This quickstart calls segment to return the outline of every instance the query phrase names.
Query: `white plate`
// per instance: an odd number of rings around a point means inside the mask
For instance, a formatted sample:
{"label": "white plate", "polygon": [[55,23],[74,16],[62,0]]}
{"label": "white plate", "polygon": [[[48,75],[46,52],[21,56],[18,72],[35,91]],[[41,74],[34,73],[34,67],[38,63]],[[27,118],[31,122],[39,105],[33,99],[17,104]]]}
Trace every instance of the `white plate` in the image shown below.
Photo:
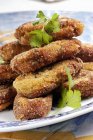
{"label": "white plate", "polygon": [[[7,132],[23,130],[32,129],[41,127],[49,125],[59,123],[57,122],[62,122],[76,117],[93,111],[93,98],[92,98],[90,99],[89,99],[82,101],[82,105],[81,108],[77,109],[73,109],[68,107],[61,109],[60,111],[57,109],[52,110],[48,116],[44,118],[31,120],[25,121],[18,121],[16,120],[12,111],[13,110],[8,110],[1,112],[0,113],[0,132]],[[17,26],[21,24],[34,18],[37,12],[35,11],[31,11],[27,12],[20,12],[14,13],[8,14],[10,13],[4,14],[0,14],[0,30],[5,32],[9,30],[13,31]],[[85,30],[83,35],[78,38],[82,40],[83,41],[88,42],[92,42],[93,44],[93,13],[85,12],[69,12],[55,11],[62,15],[71,17],[79,19],[85,23]],[[46,15],[49,16],[54,12],[52,11],[45,11]],[[5,34],[3,37],[6,37],[10,34]],[[7,39],[6,42],[0,42],[2,44],[7,42]],[[0,36],[0,40],[1,38],[2,36]]]}
{"label": "white plate", "polygon": [[44,118],[36,119],[25,121],[17,121],[14,116],[13,111],[11,110],[4,111],[0,113],[0,132],[9,132],[14,131],[25,130],[37,128],[49,125],[59,123],[57,122],[62,122],[76,117],[90,112],[93,111],[93,98],[92,98],[90,99],[89,99],[82,101],[82,107],[78,109],[73,109],[69,107],[66,107],[62,109],[61,110],[57,109],[52,110],[48,116]]}

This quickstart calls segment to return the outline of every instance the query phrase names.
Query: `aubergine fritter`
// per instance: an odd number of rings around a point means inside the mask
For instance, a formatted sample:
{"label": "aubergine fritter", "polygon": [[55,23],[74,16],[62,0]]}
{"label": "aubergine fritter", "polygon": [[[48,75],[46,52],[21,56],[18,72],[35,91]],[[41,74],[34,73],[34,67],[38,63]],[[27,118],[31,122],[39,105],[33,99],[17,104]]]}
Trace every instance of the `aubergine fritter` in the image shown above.
{"label": "aubergine fritter", "polygon": [[[80,90],[81,92],[81,94],[82,98],[93,97],[93,72],[92,71],[84,70],[82,69],[78,76],[75,78],[74,77],[74,82],[75,84],[72,89]],[[68,87],[67,83],[64,83],[63,86],[64,87],[68,88]]]}
{"label": "aubergine fritter", "polygon": [[19,95],[18,94],[15,98],[14,102],[13,111],[16,118],[22,120],[37,119],[35,118],[45,117],[50,111],[52,107],[52,97],[51,95],[44,97],[37,98],[31,99],[25,98],[27,97],[23,97]]}
{"label": "aubergine fritter", "polygon": [[89,44],[82,44],[81,46],[81,50],[80,51],[77,55],[77,57],[81,58],[84,62],[93,62],[93,45]]}
{"label": "aubergine fritter", "polygon": [[[60,27],[60,31],[55,33],[53,33],[52,32],[53,40],[57,40],[67,38],[73,38],[71,37],[79,36],[83,31],[84,27],[83,23],[82,23],[78,20],[70,18],[64,17],[60,17],[62,18],[59,18]],[[15,36],[20,42],[21,44],[25,45],[29,45],[29,40],[31,39],[31,35],[29,33],[34,30],[40,30],[41,28],[41,31],[44,25],[42,24],[33,25],[33,23],[31,22],[27,22],[29,23],[26,23],[20,26],[16,29]]]}
{"label": "aubergine fritter", "polygon": [[8,82],[9,83],[11,83],[18,75],[16,72],[12,71],[11,67],[10,69],[10,64],[4,64],[0,65],[0,85]]}
{"label": "aubergine fritter", "polygon": [[9,61],[16,55],[20,53],[28,50],[32,48],[29,46],[19,44],[19,42],[17,41],[13,41],[15,42],[8,43],[2,46],[0,46],[0,56],[2,57],[4,61]]}
{"label": "aubergine fritter", "polygon": [[80,71],[82,67],[82,63],[80,59],[75,59],[77,60],[66,60],[58,63],[41,71],[42,72],[34,73],[35,74],[30,73],[26,75],[21,75],[18,77],[16,79],[13,83],[14,88],[17,90],[17,93],[29,98],[31,98],[40,97],[40,96],[49,94],[51,91],[59,86],[62,81],[62,83],[65,82],[67,79],[67,75],[65,71],[65,66],[67,66],[70,70],[71,75],[74,76]]}
{"label": "aubergine fritter", "polygon": [[14,57],[11,62],[11,66],[12,70],[17,72],[18,73],[24,73],[22,74],[26,73],[33,72],[43,67],[58,61],[63,60],[74,57],[78,52],[79,54],[80,48],[80,43],[81,45],[80,41],[76,40],[77,39],[74,39],[70,40],[64,40],[53,42],[41,48],[35,48],[20,54]]}
{"label": "aubergine fritter", "polygon": [[4,103],[0,105],[0,111],[4,110],[10,106],[13,102],[11,101]]}
{"label": "aubergine fritter", "polygon": [[2,111],[2,110],[7,108],[10,104],[12,104],[14,99],[16,95],[16,90],[11,86],[13,85],[1,85],[0,88],[0,111]]}
{"label": "aubergine fritter", "polygon": [[83,64],[83,69],[93,71],[93,62],[86,62],[84,63]]}

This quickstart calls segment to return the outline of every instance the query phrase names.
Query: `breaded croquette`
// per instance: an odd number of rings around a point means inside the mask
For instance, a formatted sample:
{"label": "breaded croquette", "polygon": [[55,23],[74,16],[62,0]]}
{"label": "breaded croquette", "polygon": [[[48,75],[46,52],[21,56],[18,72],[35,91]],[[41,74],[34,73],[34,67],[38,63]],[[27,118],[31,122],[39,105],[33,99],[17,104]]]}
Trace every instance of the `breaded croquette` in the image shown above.
{"label": "breaded croquette", "polygon": [[0,88],[0,111],[2,111],[2,110],[7,108],[5,107],[7,107],[11,104],[13,103],[14,99],[14,98],[16,95],[16,90],[11,86],[13,85],[7,85],[9,84],[5,85],[1,85]]}
{"label": "breaded croquette", "polygon": [[93,71],[93,62],[86,62],[84,63],[83,64],[83,69]]}
{"label": "breaded croquette", "polygon": [[[93,95],[93,72],[92,71],[84,70],[82,69],[78,76],[75,78],[74,79],[74,83],[75,83],[72,89],[80,90],[82,98],[92,97]],[[68,86],[66,82],[65,84],[64,82],[63,87],[67,87],[68,89]]]}
{"label": "breaded croquette", "polygon": [[54,66],[48,67],[44,70],[40,72],[32,74],[33,73],[26,74],[28,75],[21,75],[18,77],[16,79],[13,83],[14,88],[17,90],[17,93],[27,97],[30,98],[40,97],[40,96],[49,94],[51,91],[59,86],[62,81],[62,83],[65,82],[67,79],[67,75],[65,71],[65,66],[67,66],[70,70],[71,75],[74,76],[80,71],[82,67],[82,63],[80,59],[75,59],[77,60],[66,60],[53,65]]}
{"label": "breaded croquette", "polygon": [[93,45],[89,44],[82,44],[81,46],[81,50],[80,51],[77,55],[77,57],[81,58],[84,62],[93,62]]}
{"label": "breaded croquette", "polygon": [[9,83],[11,83],[18,75],[16,72],[12,71],[11,67],[10,69],[10,64],[4,64],[0,65],[0,85],[8,82]]}
{"label": "breaded croquette", "polygon": [[0,85],[0,104],[6,103],[7,102],[12,100],[10,99],[14,100],[13,99],[16,95],[16,90],[12,87],[14,86],[10,85],[6,84],[7,85]]}
{"label": "breaded croquette", "polygon": [[17,41],[13,41],[15,42],[8,43],[2,46],[0,46],[0,55],[3,59],[4,61],[8,62],[16,55],[20,53],[28,50],[32,48],[29,46],[19,44],[19,42]]}
{"label": "breaded croquette", "polygon": [[49,113],[52,107],[52,97],[51,95],[44,97],[37,98],[31,99],[26,98],[19,95],[18,94],[15,98],[14,102],[13,111],[16,118],[22,120],[26,120],[33,119],[37,118],[44,117]]}
{"label": "breaded croquette", "polygon": [[[57,40],[67,38],[71,38],[77,36],[79,36],[83,31],[84,26],[83,23],[82,23],[78,20],[70,18],[64,17],[60,17],[62,18],[59,18],[60,27],[60,31],[55,33],[52,33],[53,39],[53,40]],[[39,30],[43,28],[44,24],[39,24],[33,25],[33,23],[31,22],[27,22],[29,23],[26,23],[20,26],[16,29],[15,36],[20,42],[21,44],[25,45],[29,45],[29,40],[31,39],[31,35],[29,33],[34,30]]]}
{"label": "breaded croquette", "polygon": [[10,101],[2,104],[0,104],[0,111],[4,110],[10,106],[13,102],[14,101]]}
{"label": "breaded croquette", "polygon": [[80,43],[81,45],[80,41],[76,40],[77,39],[74,39],[70,40],[66,40],[56,41],[49,44],[41,48],[35,48],[20,54],[14,57],[11,62],[11,66],[12,70],[17,72],[18,73],[23,73],[21,74],[32,72],[34,72],[39,69],[45,66],[49,66],[48,65],[58,61],[68,59],[74,57],[78,52],[79,54],[80,48]]}

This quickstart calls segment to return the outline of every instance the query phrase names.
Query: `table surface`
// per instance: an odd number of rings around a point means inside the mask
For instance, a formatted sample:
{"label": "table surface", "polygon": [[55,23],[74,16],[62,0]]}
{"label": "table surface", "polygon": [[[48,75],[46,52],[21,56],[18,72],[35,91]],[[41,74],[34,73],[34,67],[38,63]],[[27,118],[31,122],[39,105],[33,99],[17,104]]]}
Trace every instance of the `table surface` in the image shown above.
{"label": "table surface", "polygon": [[5,12],[20,11],[39,10],[55,10],[70,11],[93,11],[93,0],[57,0],[60,2],[50,3],[46,3],[42,0],[0,0],[0,12]]}

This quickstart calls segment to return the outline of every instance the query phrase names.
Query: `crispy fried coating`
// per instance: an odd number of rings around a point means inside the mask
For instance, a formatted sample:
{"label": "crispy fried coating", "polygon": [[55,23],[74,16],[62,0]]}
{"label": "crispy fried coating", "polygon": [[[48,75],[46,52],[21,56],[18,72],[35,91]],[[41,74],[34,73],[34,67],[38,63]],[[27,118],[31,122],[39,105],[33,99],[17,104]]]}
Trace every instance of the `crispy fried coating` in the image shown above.
{"label": "crispy fried coating", "polygon": [[93,45],[89,44],[82,44],[81,46],[81,50],[80,51],[77,55],[77,57],[81,58],[84,62],[93,62]]}
{"label": "crispy fried coating", "polygon": [[10,69],[10,64],[4,64],[0,65],[0,85],[8,82],[9,83],[11,83],[18,75],[16,72],[12,71],[11,67]]}
{"label": "crispy fried coating", "polygon": [[32,48],[29,46],[19,44],[19,42],[17,41],[13,41],[15,42],[8,43],[2,46],[0,46],[0,55],[3,59],[4,61],[8,61],[8,62],[16,55],[20,53],[28,50]]}
{"label": "crispy fried coating", "polygon": [[[82,98],[93,97],[93,72],[92,71],[84,70],[82,69],[78,76],[75,78],[74,77],[74,82],[75,84],[72,89],[80,90],[81,92],[81,94]],[[68,87],[67,83],[64,83],[63,86],[68,88]]]}
{"label": "crispy fried coating", "polygon": [[48,114],[52,107],[52,96],[48,95],[50,96],[45,97],[30,99],[17,95],[15,98],[13,109],[15,117],[18,119],[23,120],[27,120],[39,118],[44,117]]}
{"label": "crispy fried coating", "polygon": [[14,102],[10,101],[2,104],[0,104],[0,111],[4,110],[10,106],[10,105]]}
{"label": "crispy fried coating", "polygon": [[[83,31],[84,26],[83,23],[82,23],[78,20],[70,18],[64,17],[60,17],[62,18],[59,18],[60,27],[60,31],[55,33],[50,34],[53,36],[53,40],[57,40],[65,38],[71,38],[77,36],[79,36]],[[26,23],[20,26],[16,29],[15,36],[20,42],[20,43],[25,45],[29,45],[29,40],[31,39],[31,35],[29,33],[34,30],[38,30],[42,29],[44,25],[42,24],[33,25],[33,23],[31,22],[27,22],[29,23]]]}
{"label": "crispy fried coating", "polygon": [[70,71],[72,76],[74,76],[80,71],[82,67],[82,63],[80,59],[75,59],[77,60],[66,60],[58,63],[50,67],[49,67],[42,71],[34,74],[30,73],[26,75],[21,75],[18,77],[16,79],[13,83],[14,88],[18,91],[16,92],[23,95],[29,98],[41,97],[40,96],[49,94],[51,91],[59,86],[61,82],[63,82],[67,80],[67,76],[65,70],[65,66],[64,68],[65,64],[68,68],[69,66]]}
{"label": "crispy fried coating", "polygon": [[80,41],[76,40],[77,39],[74,39],[70,40],[64,40],[53,42],[41,48],[35,48],[20,54],[14,57],[11,62],[11,66],[12,70],[17,72],[18,73],[24,73],[22,74],[26,73],[33,72],[43,67],[58,61],[67,59],[73,57],[78,53],[79,53],[80,49],[80,43],[81,45]]}
{"label": "crispy fried coating", "polygon": [[83,69],[93,71],[93,62],[86,62],[84,63],[83,64]]}
{"label": "crispy fried coating", "polygon": [[1,85],[0,88],[0,111],[4,110],[5,109],[11,105],[12,104],[13,104],[14,99],[16,95],[16,90],[12,87],[14,86],[10,85],[6,84],[8,85]]}
{"label": "crispy fried coating", "polygon": [[6,103],[10,101],[14,101],[13,100],[16,95],[16,90],[12,87],[14,86],[10,85],[6,84],[8,85],[0,85],[0,105]]}

